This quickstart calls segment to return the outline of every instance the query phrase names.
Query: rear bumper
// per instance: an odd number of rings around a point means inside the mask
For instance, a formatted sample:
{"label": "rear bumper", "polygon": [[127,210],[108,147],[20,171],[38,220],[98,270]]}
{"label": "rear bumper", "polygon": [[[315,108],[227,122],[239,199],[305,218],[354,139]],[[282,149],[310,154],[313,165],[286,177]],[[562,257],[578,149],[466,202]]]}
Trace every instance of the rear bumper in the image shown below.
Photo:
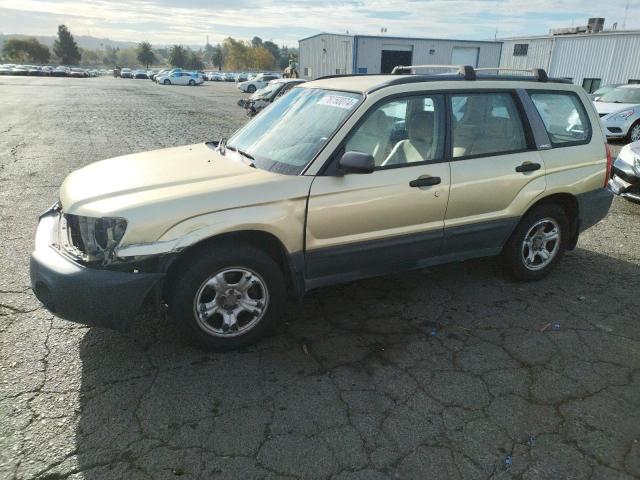
{"label": "rear bumper", "polygon": [[577,199],[579,208],[579,231],[582,232],[593,226],[603,219],[607,215],[613,200],[613,194],[606,188],[602,188],[577,195]]}
{"label": "rear bumper", "polygon": [[31,254],[30,267],[31,286],[36,296],[46,308],[60,318],[83,324],[124,330],[131,318],[135,316],[148,294],[163,278],[165,274],[151,273],[139,273],[121,272],[88,268],[74,262],[61,254],[45,240],[51,238],[51,231],[56,217],[47,215],[40,222],[36,239],[36,250]]}

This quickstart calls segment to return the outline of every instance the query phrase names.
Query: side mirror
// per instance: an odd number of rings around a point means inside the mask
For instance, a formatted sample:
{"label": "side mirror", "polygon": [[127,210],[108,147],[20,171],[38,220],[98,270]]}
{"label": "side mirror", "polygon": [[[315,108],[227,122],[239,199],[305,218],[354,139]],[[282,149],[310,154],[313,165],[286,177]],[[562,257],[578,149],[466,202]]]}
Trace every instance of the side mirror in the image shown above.
{"label": "side mirror", "polygon": [[338,170],[345,173],[368,174],[374,172],[375,166],[374,157],[371,155],[366,153],[355,151],[348,151],[343,154],[338,163]]}

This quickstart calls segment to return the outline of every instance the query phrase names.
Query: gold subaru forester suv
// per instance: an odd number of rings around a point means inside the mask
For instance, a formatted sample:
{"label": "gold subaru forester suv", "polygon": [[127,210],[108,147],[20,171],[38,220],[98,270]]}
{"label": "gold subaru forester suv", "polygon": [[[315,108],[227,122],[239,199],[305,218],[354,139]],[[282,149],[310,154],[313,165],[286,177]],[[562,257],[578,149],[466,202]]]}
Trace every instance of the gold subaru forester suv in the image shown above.
{"label": "gold subaru forester suv", "polygon": [[300,298],[309,290],[326,285],[471,258],[501,255],[517,280],[540,280],[556,266],[566,250],[575,247],[579,234],[606,216],[613,197],[605,187],[612,163],[598,117],[583,89],[565,81],[548,78],[542,69],[525,74],[488,73],[462,66],[457,73],[430,75],[413,74],[329,77],[299,85],[226,140],[140,153],[97,162],[68,175],[60,190],[59,201],[40,218],[31,265],[32,289],[46,307],[61,318],[90,325],[123,329],[145,301],[168,306],[169,313],[189,339],[206,348],[231,349],[254,342],[277,321],[288,295]]}

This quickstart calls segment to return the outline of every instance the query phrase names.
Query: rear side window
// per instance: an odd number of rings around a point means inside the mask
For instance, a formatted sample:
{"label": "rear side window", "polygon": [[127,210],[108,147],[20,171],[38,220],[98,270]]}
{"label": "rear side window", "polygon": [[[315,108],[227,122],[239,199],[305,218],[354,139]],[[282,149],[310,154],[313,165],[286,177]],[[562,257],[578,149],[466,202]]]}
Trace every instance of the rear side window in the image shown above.
{"label": "rear side window", "polygon": [[453,95],[449,98],[452,113],[453,133],[452,138],[454,158],[477,156],[489,156],[526,150],[527,144],[525,133],[516,103],[510,93],[471,93],[460,95]]}
{"label": "rear side window", "polygon": [[591,128],[587,114],[578,96],[570,92],[530,92],[530,96],[538,111],[543,121],[553,146],[558,147],[587,143],[591,137]]}

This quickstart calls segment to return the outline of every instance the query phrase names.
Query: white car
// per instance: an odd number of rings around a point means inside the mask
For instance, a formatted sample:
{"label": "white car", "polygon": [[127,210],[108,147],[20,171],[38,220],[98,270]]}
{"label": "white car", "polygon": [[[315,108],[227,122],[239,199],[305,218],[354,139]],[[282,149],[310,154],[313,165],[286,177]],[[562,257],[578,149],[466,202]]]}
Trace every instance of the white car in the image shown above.
{"label": "white car", "polygon": [[204,80],[201,74],[193,72],[178,71],[165,75],[160,76],[156,78],[157,83],[165,85],[186,85],[193,86],[202,84]]}
{"label": "white car", "polygon": [[278,75],[272,74],[258,74],[254,79],[238,83],[237,87],[243,92],[249,93],[253,93],[260,89],[264,88],[270,81],[280,78]]}
{"label": "white car", "polygon": [[597,99],[594,104],[599,115],[606,134],[607,138],[623,138],[629,142],[634,142],[640,140],[640,84],[631,84],[618,87]]}
{"label": "white car", "polygon": [[208,72],[207,75],[207,79],[210,81],[224,81],[224,76],[222,73],[218,72]]}

